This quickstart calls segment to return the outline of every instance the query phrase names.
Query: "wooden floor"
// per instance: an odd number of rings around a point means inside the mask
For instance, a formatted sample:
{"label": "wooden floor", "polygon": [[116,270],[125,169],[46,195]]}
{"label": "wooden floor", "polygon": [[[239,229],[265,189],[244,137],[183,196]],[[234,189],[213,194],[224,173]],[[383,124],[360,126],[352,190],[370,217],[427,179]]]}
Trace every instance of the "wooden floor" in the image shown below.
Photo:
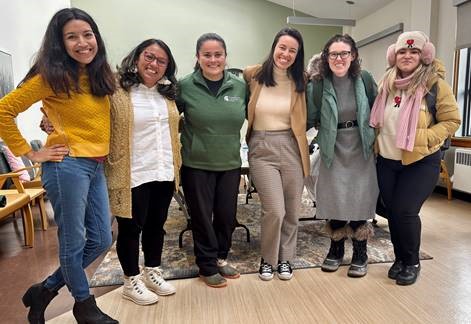
{"label": "wooden floor", "polygon": [[[436,194],[427,201],[422,211],[423,234],[422,239],[422,249],[432,255],[435,259],[422,262],[422,271],[417,284],[406,287],[398,286],[386,276],[390,264],[370,265],[368,275],[360,279],[347,278],[347,266],[334,273],[324,273],[318,269],[297,270],[292,281],[285,282],[275,279],[270,282],[263,282],[254,274],[242,275],[240,279],[230,281],[228,287],[219,289],[207,288],[200,279],[175,280],[177,295],[161,298],[157,304],[150,306],[138,306],[122,298],[120,287],[98,298],[98,303],[103,310],[122,323],[310,323],[471,323],[471,203],[459,200],[447,201],[445,196]],[[47,322],[52,323],[76,323],[69,312]],[[378,226],[387,227],[386,222],[380,218]]]}

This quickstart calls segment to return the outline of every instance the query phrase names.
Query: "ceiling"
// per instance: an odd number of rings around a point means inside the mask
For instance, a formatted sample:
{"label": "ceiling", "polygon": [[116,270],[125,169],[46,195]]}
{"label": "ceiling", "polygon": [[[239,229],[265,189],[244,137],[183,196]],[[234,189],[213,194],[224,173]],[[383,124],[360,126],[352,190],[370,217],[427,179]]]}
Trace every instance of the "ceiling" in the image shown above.
{"label": "ceiling", "polygon": [[292,9],[294,4],[295,11],[296,10],[318,18],[352,19],[357,20],[362,18],[372,13],[394,1],[395,0],[354,0],[354,5],[347,4],[345,0],[270,0],[266,0]]}

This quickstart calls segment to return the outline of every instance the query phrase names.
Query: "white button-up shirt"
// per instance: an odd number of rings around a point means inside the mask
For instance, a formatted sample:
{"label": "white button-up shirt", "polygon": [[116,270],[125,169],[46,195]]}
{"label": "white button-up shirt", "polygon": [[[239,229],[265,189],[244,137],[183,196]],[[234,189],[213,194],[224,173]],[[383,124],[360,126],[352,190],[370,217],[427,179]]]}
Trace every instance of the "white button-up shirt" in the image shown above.
{"label": "white button-up shirt", "polygon": [[158,181],[174,181],[174,176],[173,155],[172,150],[167,106],[163,96],[157,92],[156,87],[148,88],[144,84],[140,84],[131,88],[130,94],[134,113],[134,118],[132,142],[131,171],[131,187],[136,187],[147,182]]}

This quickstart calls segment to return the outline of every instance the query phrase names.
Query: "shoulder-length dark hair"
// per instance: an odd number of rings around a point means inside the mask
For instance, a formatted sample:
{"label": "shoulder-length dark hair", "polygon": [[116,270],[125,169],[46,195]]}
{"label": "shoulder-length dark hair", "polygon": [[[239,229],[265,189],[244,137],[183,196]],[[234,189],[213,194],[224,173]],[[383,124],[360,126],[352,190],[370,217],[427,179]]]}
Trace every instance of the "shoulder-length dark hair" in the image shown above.
{"label": "shoulder-length dark hair", "polygon": [[20,83],[21,84],[39,73],[56,94],[63,93],[70,95],[70,91],[80,91],[79,84],[79,74],[80,68],[79,63],[69,56],[66,51],[63,38],[63,29],[66,23],[72,20],[81,20],[89,24],[95,36],[97,44],[97,53],[93,60],[86,67],[89,79],[92,94],[101,97],[107,95],[111,95],[114,91],[116,86],[114,77],[110,67],[107,61],[104,43],[97,26],[93,19],[85,11],[75,8],[66,8],[57,12],[52,18],[48,25],[39,51],[30,70]]}
{"label": "shoulder-length dark hair", "polygon": [[168,64],[164,76],[172,83],[168,84],[157,84],[157,91],[163,96],[170,100],[175,100],[176,96],[176,87],[177,81],[175,76],[177,69],[176,63],[170,49],[165,42],[159,39],[148,39],[140,43],[140,44],[136,47],[122,60],[121,65],[117,67],[118,71],[120,86],[127,91],[134,85],[142,83],[142,79],[137,71],[137,63],[142,52],[148,47],[155,44],[164,50],[168,57]]}
{"label": "shoulder-length dark hair", "polygon": [[[226,44],[223,38],[219,35],[215,33],[205,33],[198,38],[196,45],[196,57],[198,57],[199,53],[199,51],[204,43],[207,41],[209,41],[213,40],[219,42],[223,48],[225,56],[227,56],[227,51]],[[200,65],[198,61],[197,60],[194,67],[194,71],[197,71],[201,69]]]}
{"label": "shoulder-length dark hair", "polygon": [[304,61],[304,48],[302,35],[299,31],[293,28],[287,27],[279,31],[276,35],[272,44],[271,50],[268,56],[255,76],[256,80],[267,87],[277,86],[273,76],[274,61],[273,54],[280,38],[285,35],[293,37],[297,41],[299,46],[294,63],[288,68],[288,72],[294,81],[296,86],[296,92],[303,92],[305,88]]}
{"label": "shoulder-length dark hair", "polygon": [[342,42],[348,44],[351,48],[351,55],[355,57],[352,61],[348,71],[349,78],[355,78],[360,75],[361,70],[359,56],[357,47],[355,42],[351,36],[347,34],[342,35],[336,34],[328,40],[323,49],[321,55],[321,63],[319,66],[319,74],[314,78],[320,79],[328,77],[332,77],[332,72],[329,66],[328,57],[330,47],[333,43],[338,42]]}

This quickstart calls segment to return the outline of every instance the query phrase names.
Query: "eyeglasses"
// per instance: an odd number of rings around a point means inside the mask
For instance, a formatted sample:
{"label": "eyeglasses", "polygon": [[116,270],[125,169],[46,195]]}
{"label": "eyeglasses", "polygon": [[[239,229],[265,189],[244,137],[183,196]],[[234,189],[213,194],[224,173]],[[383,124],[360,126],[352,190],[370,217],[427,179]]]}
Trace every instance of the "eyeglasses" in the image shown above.
{"label": "eyeglasses", "polygon": [[144,60],[149,63],[151,63],[154,61],[156,61],[158,66],[164,67],[168,65],[168,61],[165,59],[156,57],[154,54],[148,52],[144,52],[143,55]]}
{"label": "eyeglasses", "polygon": [[328,58],[333,61],[337,59],[340,56],[341,59],[345,59],[349,57],[351,53],[351,51],[344,51],[340,52],[332,52],[328,53]]}

